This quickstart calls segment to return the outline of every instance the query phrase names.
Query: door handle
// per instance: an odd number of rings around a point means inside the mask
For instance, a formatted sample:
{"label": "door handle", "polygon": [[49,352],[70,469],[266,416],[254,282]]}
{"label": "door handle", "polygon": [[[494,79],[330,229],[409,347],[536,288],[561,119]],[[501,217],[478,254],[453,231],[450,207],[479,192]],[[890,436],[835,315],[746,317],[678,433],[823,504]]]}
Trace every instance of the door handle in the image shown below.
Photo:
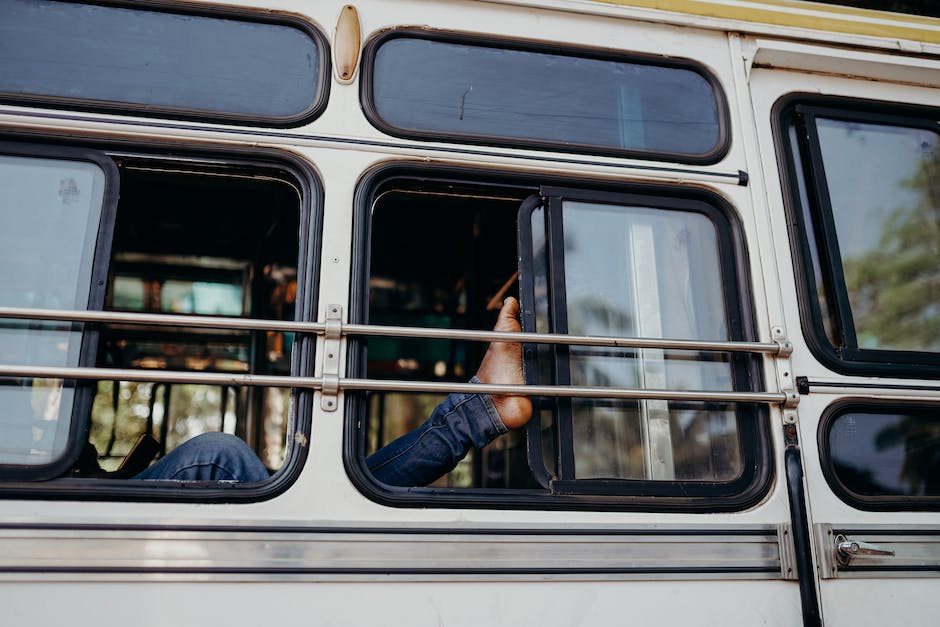
{"label": "door handle", "polygon": [[845,536],[840,534],[835,539],[835,545],[838,561],[843,565],[847,565],[853,557],[865,555],[872,556],[895,556],[895,551],[872,543],[850,539]]}

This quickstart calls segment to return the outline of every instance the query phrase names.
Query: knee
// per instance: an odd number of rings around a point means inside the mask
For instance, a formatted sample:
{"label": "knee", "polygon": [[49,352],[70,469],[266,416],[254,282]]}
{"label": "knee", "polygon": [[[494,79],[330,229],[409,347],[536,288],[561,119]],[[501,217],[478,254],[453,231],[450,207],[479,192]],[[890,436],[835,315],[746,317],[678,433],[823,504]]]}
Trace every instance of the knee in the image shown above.
{"label": "knee", "polygon": [[187,441],[179,447],[180,457],[188,460],[195,465],[211,466],[215,468],[213,478],[222,478],[240,481],[259,481],[267,478],[268,472],[250,447],[242,439],[230,434],[213,432],[199,435]]}
{"label": "knee", "polygon": [[231,434],[225,433],[211,432],[195,436],[178,447],[177,450],[187,453],[191,457],[208,461],[223,459],[242,459],[255,457],[253,452],[243,440]]}

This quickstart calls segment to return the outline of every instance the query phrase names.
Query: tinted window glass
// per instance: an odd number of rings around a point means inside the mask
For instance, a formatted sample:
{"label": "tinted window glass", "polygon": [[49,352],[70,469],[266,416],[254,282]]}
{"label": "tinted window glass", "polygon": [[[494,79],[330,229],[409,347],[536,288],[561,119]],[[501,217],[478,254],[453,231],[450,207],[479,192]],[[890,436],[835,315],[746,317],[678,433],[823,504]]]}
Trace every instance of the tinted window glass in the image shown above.
{"label": "tinted window glass", "polygon": [[562,150],[625,151],[694,158],[708,157],[720,149],[722,140],[718,99],[713,87],[704,76],[688,68],[455,43],[419,38],[396,37],[382,42],[375,54],[371,80],[375,112],[382,122],[405,134],[436,134],[501,141],[512,140],[558,145]]}
{"label": "tinted window glass", "polygon": [[29,97],[55,105],[60,99],[158,108],[285,121],[303,117],[317,105],[323,81],[318,46],[308,33],[286,25],[41,0],[4,0],[0,7],[0,92],[12,97]]}
{"label": "tinted window glass", "polygon": [[834,472],[840,483],[855,494],[864,496],[940,497],[940,415],[934,410],[914,409],[905,411],[858,410],[841,414],[830,423],[828,435],[829,453]]}
{"label": "tinted window glass", "polygon": [[[93,259],[105,189],[105,174],[98,165],[88,162],[6,156],[0,156],[0,269],[0,306],[57,309],[87,309],[89,302]],[[34,466],[49,465],[63,454],[68,443],[70,416],[75,389],[55,380],[41,379],[0,379],[0,464]],[[9,320],[0,322],[0,352],[3,362],[12,365],[58,367],[79,365],[82,335],[78,327],[69,324],[43,323]]]}

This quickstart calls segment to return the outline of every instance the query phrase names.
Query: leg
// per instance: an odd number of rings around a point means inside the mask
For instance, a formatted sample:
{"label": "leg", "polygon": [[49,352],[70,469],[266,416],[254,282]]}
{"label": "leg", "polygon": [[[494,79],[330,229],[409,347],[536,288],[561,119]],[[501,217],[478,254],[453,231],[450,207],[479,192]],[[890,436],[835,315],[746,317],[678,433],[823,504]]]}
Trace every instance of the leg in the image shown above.
{"label": "leg", "polygon": [[193,438],[176,448],[152,466],[135,476],[134,479],[158,480],[209,481],[228,481],[251,482],[261,481],[269,477],[268,471],[247,444],[236,436],[223,433],[206,433]]}

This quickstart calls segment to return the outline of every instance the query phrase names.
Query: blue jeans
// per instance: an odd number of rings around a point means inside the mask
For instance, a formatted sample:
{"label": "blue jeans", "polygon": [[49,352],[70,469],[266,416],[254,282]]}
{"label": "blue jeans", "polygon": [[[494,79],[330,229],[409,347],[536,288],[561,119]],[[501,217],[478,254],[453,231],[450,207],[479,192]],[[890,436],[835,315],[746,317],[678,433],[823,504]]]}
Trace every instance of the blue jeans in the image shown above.
{"label": "blue jeans", "polygon": [[198,481],[261,481],[269,477],[269,473],[263,464],[245,442],[236,436],[225,433],[205,433],[188,440],[151,466],[134,477],[136,479]]}
{"label": "blue jeans", "polygon": [[[410,487],[427,485],[454,468],[472,447],[481,448],[507,430],[489,396],[478,394],[452,394],[436,407],[430,418],[415,430],[398,438],[367,458],[366,465],[376,479],[389,485]],[[220,480],[246,482],[262,481],[269,476],[269,472],[246,444],[235,436],[222,433],[210,433],[197,436],[175,449],[148,469],[137,475],[134,479],[205,480]],[[480,382],[474,377],[471,382]]]}

